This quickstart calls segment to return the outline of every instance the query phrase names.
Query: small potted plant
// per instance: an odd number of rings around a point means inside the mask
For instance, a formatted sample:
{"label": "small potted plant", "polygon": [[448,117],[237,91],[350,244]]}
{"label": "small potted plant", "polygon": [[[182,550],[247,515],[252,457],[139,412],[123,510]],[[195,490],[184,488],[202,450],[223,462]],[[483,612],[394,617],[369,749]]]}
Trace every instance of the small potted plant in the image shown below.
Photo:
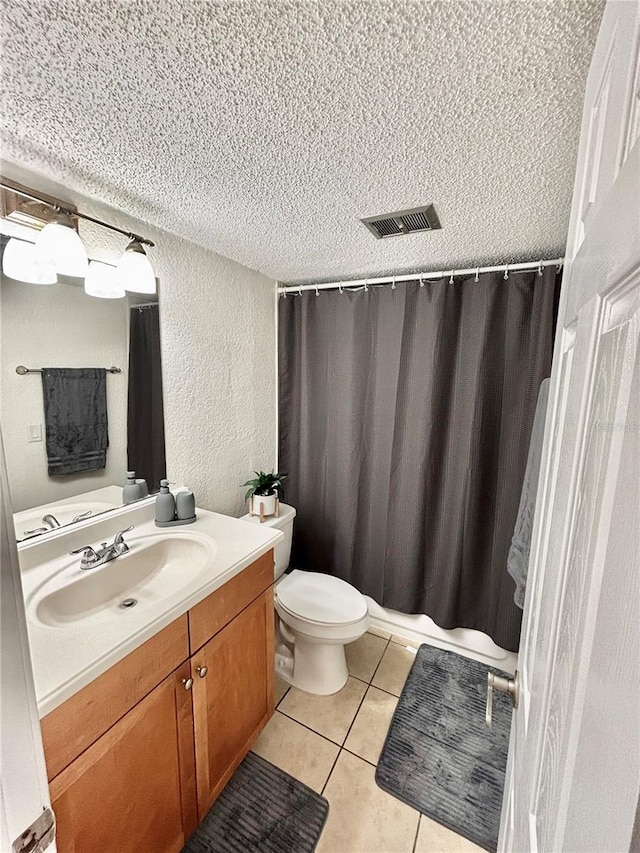
{"label": "small potted plant", "polygon": [[287,475],[282,473],[260,471],[255,473],[257,477],[242,484],[249,487],[245,495],[245,500],[251,499],[250,509],[251,515],[269,516],[275,514],[277,509],[277,501],[284,496],[282,483]]}

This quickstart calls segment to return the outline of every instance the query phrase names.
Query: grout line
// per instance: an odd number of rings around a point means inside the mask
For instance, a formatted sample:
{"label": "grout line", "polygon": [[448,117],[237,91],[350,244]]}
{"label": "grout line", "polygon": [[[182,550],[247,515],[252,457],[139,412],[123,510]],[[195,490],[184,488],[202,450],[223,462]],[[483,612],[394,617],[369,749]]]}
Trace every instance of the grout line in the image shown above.
{"label": "grout line", "polygon": [[328,783],[332,775],[333,771],[342,752],[342,748],[340,748],[332,765],[329,772],[327,777],[323,785],[320,795],[323,796]]}
{"label": "grout line", "polygon": [[341,744],[341,748],[344,746],[361,708],[364,701],[368,692],[369,687],[367,687],[359,703],[356,711],[349,726],[344,738]]}
{"label": "grout line", "polygon": [[[372,681],[374,680],[378,670],[387,651],[392,640],[389,638],[384,649],[379,661],[375,669],[371,679],[370,684],[374,686]],[[387,692],[389,691],[384,691]]]}
{"label": "grout line", "polygon": [[421,814],[422,813],[418,812],[419,818],[417,824],[416,832],[412,849],[412,853],[415,853],[419,833],[421,818]]}
{"label": "grout line", "polygon": [[277,702],[274,710],[278,710],[279,705],[280,705],[288,693],[290,689],[291,685],[290,684],[284,694],[280,697],[279,701]]}
{"label": "grout line", "polygon": [[277,712],[311,732],[319,736],[327,741],[331,744],[340,748],[341,748],[341,744],[335,741],[323,734],[317,731],[306,724],[301,722],[297,719],[291,716],[285,712],[277,708]]}
{"label": "grout line", "polygon": [[363,761],[373,768],[378,766],[367,759],[366,759],[349,749],[345,747],[341,748],[341,752],[346,752],[359,759]]}

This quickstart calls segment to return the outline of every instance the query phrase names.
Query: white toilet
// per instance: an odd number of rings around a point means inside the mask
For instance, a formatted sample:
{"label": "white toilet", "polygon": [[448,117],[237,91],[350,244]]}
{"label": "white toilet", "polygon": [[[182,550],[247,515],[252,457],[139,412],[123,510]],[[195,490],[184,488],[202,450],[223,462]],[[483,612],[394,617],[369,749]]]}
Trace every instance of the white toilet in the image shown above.
{"label": "white toilet", "polygon": [[[351,585],[342,580],[326,574],[294,570],[285,576],[290,556],[295,508],[281,503],[279,517],[270,517],[263,524],[282,530],[286,538],[275,548],[275,608],[278,617],[276,621],[276,672],[283,680],[310,693],[328,695],[337,692],[346,684],[348,677],[344,646],[358,639],[367,631],[369,624],[368,608],[364,596]],[[245,515],[242,520],[260,524],[258,516]]]}

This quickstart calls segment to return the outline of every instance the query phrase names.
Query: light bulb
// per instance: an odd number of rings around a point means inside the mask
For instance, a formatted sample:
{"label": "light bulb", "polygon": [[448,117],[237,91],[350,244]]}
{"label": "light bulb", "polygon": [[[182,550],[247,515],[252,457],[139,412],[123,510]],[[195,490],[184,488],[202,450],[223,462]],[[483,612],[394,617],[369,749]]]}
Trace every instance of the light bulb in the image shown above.
{"label": "light bulb", "polygon": [[134,239],[127,246],[117,265],[117,273],[120,283],[127,291],[145,294],[156,294],[155,274],[147,256],[140,242]]}
{"label": "light bulb", "polygon": [[125,294],[125,290],[117,274],[115,266],[91,260],[89,263],[88,270],[84,285],[84,289],[87,294],[94,297],[110,299],[124,298]]}
{"label": "light bulb", "polygon": [[87,273],[88,263],[86,251],[82,242],[72,223],[70,216],[62,211],[58,211],[51,222],[42,229],[36,241],[36,251],[39,258],[44,262],[48,262],[53,264],[58,274],[78,278],[84,278]]}
{"label": "light bulb", "polygon": [[4,275],[17,281],[40,285],[49,285],[57,283],[57,275],[54,266],[50,263],[39,258],[34,244],[12,237],[7,243],[3,252],[2,267]]}

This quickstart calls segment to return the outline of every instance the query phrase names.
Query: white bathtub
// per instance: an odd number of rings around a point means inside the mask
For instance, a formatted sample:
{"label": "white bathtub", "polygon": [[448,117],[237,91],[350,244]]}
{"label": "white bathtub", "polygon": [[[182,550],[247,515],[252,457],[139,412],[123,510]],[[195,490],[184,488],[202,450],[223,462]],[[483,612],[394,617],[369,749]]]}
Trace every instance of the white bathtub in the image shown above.
{"label": "white bathtub", "polygon": [[510,673],[514,672],[517,666],[517,654],[505,650],[497,646],[485,633],[472,629],[460,628],[448,630],[438,627],[428,615],[409,615],[384,608],[368,596],[365,596],[369,607],[370,623],[374,628],[405,639],[414,646],[424,643],[453,651]]}

